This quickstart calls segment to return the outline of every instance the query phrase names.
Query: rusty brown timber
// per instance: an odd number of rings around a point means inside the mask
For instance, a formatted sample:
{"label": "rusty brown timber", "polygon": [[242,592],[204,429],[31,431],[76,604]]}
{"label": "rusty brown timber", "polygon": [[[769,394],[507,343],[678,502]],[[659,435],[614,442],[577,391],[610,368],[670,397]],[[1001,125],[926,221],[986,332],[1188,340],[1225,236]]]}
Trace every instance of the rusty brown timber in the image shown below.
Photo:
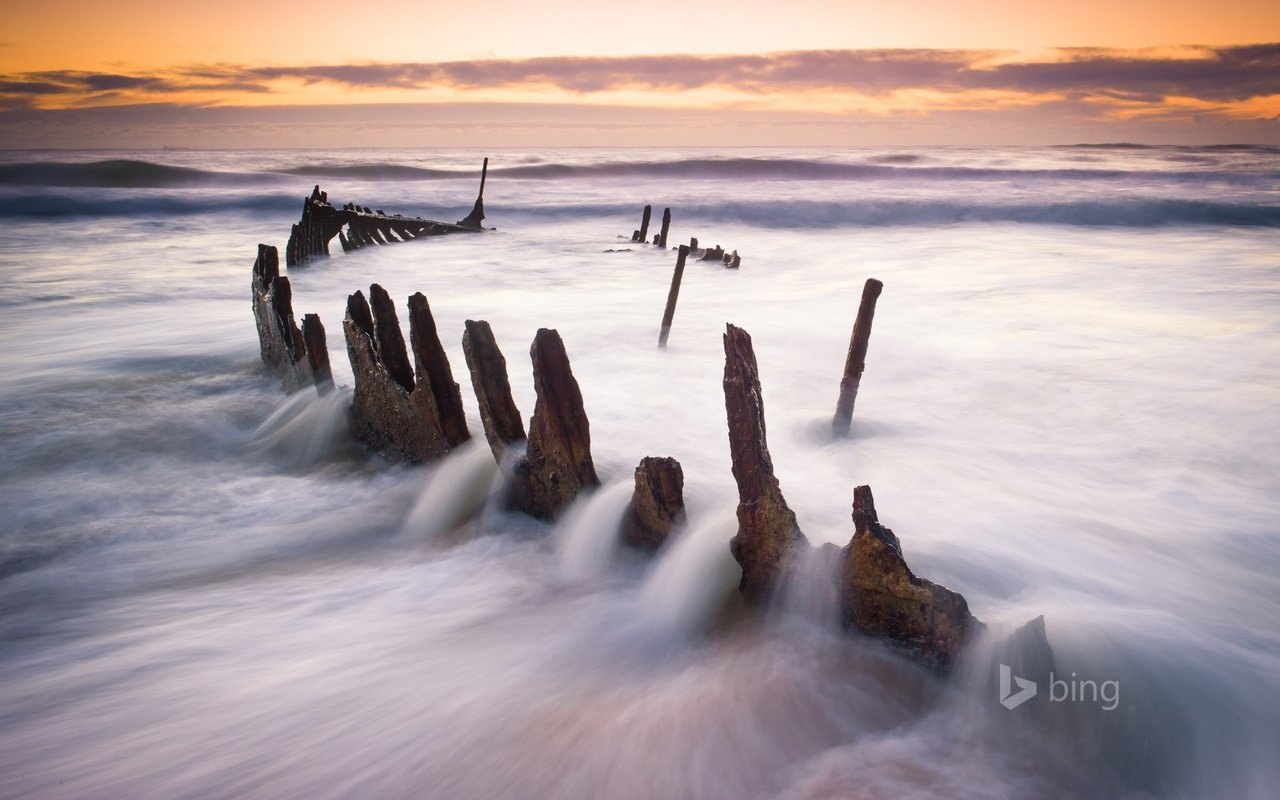
{"label": "rusty brown timber", "polygon": [[426,297],[420,291],[408,298],[411,346],[414,353],[417,390],[427,390],[432,396],[443,436],[451,450],[470,439],[466,422],[459,384],[454,381],[449,361],[439,338],[435,322]]}
{"label": "rusty brown timber", "polygon": [[684,521],[683,472],[680,463],[673,458],[644,457],[635,470],[635,489],[623,522],[622,538],[625,543],[644,551],[655,552],[664,545],[674,528]]}
{"label": "rusty brown timber", "polygon": [[[417,382],[409,361],[394,305],[385,290],[376,283],[370,287],[371,305],[359,291],[349,297],[344,332],[355,381],[351,419],[352,434],[375,450],[395,460],[418,462],[439,458],[450,450],[451,445],[442,423],[435,393],[427,381]],[[415,312],[429,316],[429,309],[423,303]],[[419,328],[425,327],[425,321],[418,319]],[[451,379],[443,384],[452,385]]]}
{"label": "rusty brown timber", "polygon": [[837,406],[833,419],[833,431],[838,435],[847,435],[850,429],[855,402],[865,364],[877,300],[883,289],[882,282],[873,278],[865,282],[847,353]]}
{"label": "rusty brown timber", "polygon": [[512,397],[505,359],[498,346],[490,325],[487,321],[466,320],[462,343],[464,353],[479,407],[486,438],[499,464],[505,463],[506,450],[513,444],[523,445],[526,439],[523,421]]}
{"label": "rusty brown timber", "polygon": [[750,334],[729,323],[723,338],[726,360],[723,380],[733,474],[738,486],[739,502],[737,508],[738,530],[731,542],[731,552],[742,568],[741,592],[748,602],[761,604],[767,601],[792,567],[798,550],[807,546],[807,542],[782,494],[767,446],[763,403],[757,365]]}
{"label": "rusty brown timber", "polygon": [[673,321],[686,262],[689,252],[689,247],[682,245],[679,248],[660,329],[659,346],[665,348],[668,340]]}
{"label": "rusty brown timber", "polygon": [[317,314],[305,314],[301,329],[307,352],[308,362],[319,394],[326,394],[333,389],[332,373],[327,346],[327,340],[325,328]]}
{"label": "rusty brown timber", "polygon": [[898,537],[880,524],[869,485],[855,488],[852,517],[856,527],[853,539],[845,549],[840,579],[843,623],[872,636],[887,639],[933,669],[945,672],[956,663],[965,645],[982,626],[971,614],[963,596],[942,586],[916,576],[906,564]]}
{"label": "rusty brown timber", "polygon": [[599,483],[591,456],[589,424],[578,384],[573,375],[563,342],[557,331],[543,328],[538,330],[531,348],[536,404],[530,424],[525,456],[516,463],[511,484],[510,501],[514,507],[541,519],[554,519],[583,489],[597,487]]}
{"label": "rusty brown timber", "polygon": [[278,252],[276,247],[260,244],[253,268],[251,283],[252,306],[260,344],[260,355],[264,364],[281,382],[287,391],[292,392],[312,383],[312,368],[307,356],[307,345],[302,331],[296,324],[292,307],[291,286],[288,278],[280,275]]}
{"label": "rusty brown timber", "polygon": [[[855,491],[853,514],[855,533],[847,548],[823,544],[816,561],[836,573],[843,625],[886,640],[935,671],[945,672],[952,668],[975,633],[984,627],[971,614],[962,595],[916,576],[906,565],[897,536],[879,524],[869,486],[859,486]],[[745,600],[759,606],[799,573],[797,568],[812,552],[780,490],[767,446],[763,403],[757,365],[750,335],[730,323],[724,336],[725,362],[724,386],[733,474],[739,490],[738,531],[731,543],[731,552],[742,568],[741,592]]]}

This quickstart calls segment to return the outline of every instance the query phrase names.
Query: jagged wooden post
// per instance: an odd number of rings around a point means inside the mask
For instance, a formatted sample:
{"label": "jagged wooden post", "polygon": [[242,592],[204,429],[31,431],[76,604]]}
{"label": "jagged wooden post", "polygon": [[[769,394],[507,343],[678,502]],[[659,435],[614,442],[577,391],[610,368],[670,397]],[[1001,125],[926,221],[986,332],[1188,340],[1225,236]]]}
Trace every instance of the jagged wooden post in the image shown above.
{"label": "jagged wooden post", "polygon": [[670,329],[672,325],[684,269],[689,252],[689,247],[680,246],[662,322],[659,340],[659,347],[666,347]]}
{"label": "jagged wooden post", "polygon": [[639,232],[638,241],[645,244],[648,240],[647,233],[650,222],[652,210],[651,205],[646,205],[643,210],[642,216],[641,227]]}
{"label": "jagged wooden post", "polygon": [[931,668],[946,673],[956,664],[968,642],[986,626],[973,617],[964,596],[945,587],[915,575],[904,559],[900,540],[891,530],[880,524],[870,487],[863,485],[855,488],[852,516],[856,533],[844,550],[840,574],[841,615],[843,626],[855,628],[870,636],[887,639]]}
{"label": "jagged wooden post", "polygon": [[739,502],[737,508],[738,530],[730,544],[731,552],[742,568],[740,591],[747,602],[763,606],[792,570],[797,555],[807,550],[808,544],[782,494],[767,445],[762,391],[751,336],[745,331],[729,323],[723,340],[726,359],[723,379],[733,475],[738,486]]}
{"label": "jagged wooden post", "polygon": [[293,392],[310,382],[312,374],[307,354],[307,345],[302,332],[296,324],[292,306],[291,288],[288,277],[280,274],[278,249],[260,243],[251,281],[252,306],[260,344],[260,354],[263,362],[280,380],[287,391]]}
{"label": "jagged wooden post", "polygon": [[[349,297],[344,327],[348,353],[355,381],[350,422],[353,434],[374,449],[395,460],[421,462],[437,459],[450,451],[450,443],[442,427],[437,399],[426,376],[421,384],[417,384],[391,298],[381,286],[374,284],[370,287],[370,304],[359,290]],[[450,378],[440,382],[448,389],[454,388]]]}
{"label": "jagged wooden post", "polygon": [[510,444],[525,443],[527,437],[520,413],[513,400],[507,370],[506,361],[498,346],[490,325],[487,321],[466,320],[462,344],[478,403],[485,435],[496,460],[502,465],[505,461],[505,454]]}
{"label": "jagged wooden post", "polygon": [[318,314],[310,313],[303,316],[302,331],[309,362],[318,393],[322,395],[328,394],[334,387],[327,345],[326,332]]}
{"label": "jagged wooden post", "polygon": [[865,284],[852,333],[841,383],[838,402],[833,421],[833,431],[838,435],[847,435],[851,425],[852,416],[861,377],[865,367],[865,361],[877,300],[883,288],[883,283],[871,277]]}
{"label": "jagged wooden post", "polygon": [[590,489],[600,485],[590,452],[590,430],[579,386],[573,375],[563,341],[556,330],[539,328],[530,351],[532,361],[536,401],[529,427],[525,456],[515,464],[509,500],[514,507],[541,519],[552,520],[585,488]]}
{"label": "jagged wooden post", "polygon": [[657,244],[665,249],[667,245],[668,236],[671,220],[671,210],[669,207],[664,209],[662,222]]}
{"label": "jagged wooden post", "polygon": [[675,458],[644,457],[635,470],[635,489],[622,526],[622,540],[633,547],[653,553],[663,546],[677,525],[683,523],[685,516],[683,489],[684,480],[681,466]]}

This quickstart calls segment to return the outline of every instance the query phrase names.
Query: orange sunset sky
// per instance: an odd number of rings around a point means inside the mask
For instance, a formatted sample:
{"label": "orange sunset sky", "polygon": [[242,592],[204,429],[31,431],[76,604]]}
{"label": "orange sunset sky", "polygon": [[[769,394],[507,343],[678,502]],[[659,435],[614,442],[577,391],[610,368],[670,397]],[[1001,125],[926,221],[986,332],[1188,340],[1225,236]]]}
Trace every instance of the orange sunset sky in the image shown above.
{"label": "orange sunset sky", "polygon": [[7,7],[0,39],[0,147],[300,146],[385,145],[764,145],[1054,143],[1097,141],[1280,143],[1280,4],[1273,0],[1078,2],[983,0],[961,4],[916,0],[870,3],[807,0],[607,5],[576,0],[468,3],[226,2],[197,6],[142,0],[107,3],[74,0]]}

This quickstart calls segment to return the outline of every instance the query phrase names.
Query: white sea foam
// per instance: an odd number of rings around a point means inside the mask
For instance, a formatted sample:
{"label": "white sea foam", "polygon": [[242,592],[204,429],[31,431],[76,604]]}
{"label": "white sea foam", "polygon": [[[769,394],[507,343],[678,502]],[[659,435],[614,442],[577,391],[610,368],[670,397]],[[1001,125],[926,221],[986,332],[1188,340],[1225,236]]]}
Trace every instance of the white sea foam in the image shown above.
{"label": "white sea foam", "polygon": [[[377,280],[396,298],[426,292],[473,427],[480,421],[460,345],[464,319],[491,321],[524,415],[535,406],[527,349],[539,326],[560,330],[583,394],[599,473],[626,477],[643,455],[678,457],[690,499],[688,524],[646,565],[611,557],[628,480],[585,498],[556,529],[502,509],[483,442],[434,467],[393,467],[353,446],[342,427],[344,393],[287,397],[260,367],[247,289],[257,242],[283,244],[317,164],[467,171],[480,153],[173,153],[173,167],[274,177],[257,187],[0,186],[0,210],[76,196],[78,218],[10,217],[0,239],[0,727],[0,797],[829,797],[1271,797],[1280,783],[1280,426],[1280,248],[1273,222],[1238,224],[1239,206],[1275,220],[1277,155],[1267,150],[903,148],[830,152],[750,151],[750,158],[930,169],[1022,171],[1026,176],[810,179],[583,169],[558,179],[501,173],[505,167],[703,161],[715,152],[496,152],[485,199],[493,234],[370,248],[291,270],[295,310],[323,317],[337,384],[352,385],[341,332],[346,295]],[[736,500],[724,419],[721,335],[726,320],[748,329],[757,349],[772,458],[783,490],[811,542],[848,543],[852,487],[868,483],[915,572],[962,592],[991,632],[962,673],[940,682],[876,643],[777,612],[762,619],[733,608],[736,566],[727,550]],[[1006,632],[1042,613],[1060,670],[1121,685],[1121,707],[1045,727],[998,704],[993,655]],[[331,198],[446,219],[460,218],[474,198],[474,180],[392,180],[360,170],[324,182]],[[741,271],[690,263],[667,350],[655,346],[674,256],[627,243],[644,203],[673,206],[672,241],[719,243],[744,255]],[[884,280],[851,439],[833,440],[826,431],[864,278]],[[466,537],[441,536],[471,512],[480,516]],[[1018,210],[1053,207],[1078,215],[1073,221]],[[1082,168],[1130,174],[1084,178],[1063,172]]]}

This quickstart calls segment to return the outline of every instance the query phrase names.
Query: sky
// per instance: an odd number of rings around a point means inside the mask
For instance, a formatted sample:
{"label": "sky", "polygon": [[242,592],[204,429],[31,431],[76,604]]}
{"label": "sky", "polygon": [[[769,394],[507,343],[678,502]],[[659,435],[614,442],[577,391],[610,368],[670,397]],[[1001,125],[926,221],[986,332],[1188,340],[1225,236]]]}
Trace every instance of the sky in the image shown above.
{"label": "sky", "polygon": [[0,34],[0,147],[200,147],[393,146],[1039,144],[1130,141],[1153,143],[1280,143],[1280,2],[1154,0],[1050,2],[1031,0],[840,2],[821,0],[664,1],[622,5],[569,0],[372,4],[232,0],[196,6],[150,0],[57,1],[8,7]]}

